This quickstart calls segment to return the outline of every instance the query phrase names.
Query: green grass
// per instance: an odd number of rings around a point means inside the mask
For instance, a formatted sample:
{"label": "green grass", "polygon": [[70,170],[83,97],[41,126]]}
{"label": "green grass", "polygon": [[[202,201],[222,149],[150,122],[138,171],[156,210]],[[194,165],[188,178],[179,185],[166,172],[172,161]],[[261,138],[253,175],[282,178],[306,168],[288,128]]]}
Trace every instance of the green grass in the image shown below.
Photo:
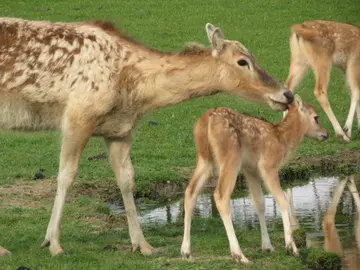
{"label": "green grass", "polygon": [[[101,19],[111,20],[135,38],[146,45],[165,50],[180,50],[187,41],[208,43],[204,27],[206,22],[210,22],[222,28],[226,38],[240,41],[255,55],[262,66],[271,74],[283,82],[287,77],[290,59],[288,42],[290,25],[306,20],[319,19],[336,20],[360,25],[358,0],[295,1],[289,0],[253,1],[198,1],[163,1],[155,0],[141,1],[89,0],[85,1],[27,0],[20,1],[2,0],[0,4],[0,16],[15,17],[38,20],[67,21],[77,21]],[[130,243],[125,229],[119,232],[111,228],[100,233],[89,234],[90,228],[88,222],[77,222],[80,211],[77,204],[66,207],[62,233],[64,246],[73,255],[52,260],[47,251],[38,249],[46,228],[52,200],[48,200],[44,207],[35,209],[4,207],[0,210],[0,243],[13,251],[14,257],[3,259],[0,263],[12,269],[23,264],[35,269],[144,268],[204,268],[215,267],[236,268],[232,261],[203,262],[198,264],[175,262],[166,267],[156,256],[144,259],[141,255],[124,252],[113,253],[101,249],[108,242]],[[204,111],[212,107],[226,106],[247,113],[263,117],[270,121],[280,121],[282,114],[272,111],[264,105],[255,104],[224,94],[199,98],[175,106],[156,111],[143,117],[135,131],[132,152],[137,190],[148,190],[155,181],[186,181],[181,170],[194,167],[195,155],[192,133],[193,124]],[[40,167],[44,169],[46,178],[56,178],[61,137],[58,132],[21,133],[13,132],[0,132],[0,185],[15,183],[17,178],[29,180]],[[331,155],[349,150],[356,151],[360,149],[360,140],[354,131],[352,144],[343,145],[337,139],[327,118],[313,96],[314,80],[313,75],[309,74],[297,91],[305,101],[313,104],[319,113],[321,122],[330,132],[331,137],[325,144],[306,140],[298,150],[298,156],[316,156]],[[259,231],[247,232],[239,231],[240,242],[245,252],[256,261],[252,268],[259,269],[266,267],[274,269],[300,268],[300,260],[290,257],[284,257],[281,248],[277,253],[262,255],[259,249]],[[114,177],[107,160],[88,161],[86,157],[105,152],[105,147],[101,138],[92,138],[81,158],[78,182],[114,181]],[[211,230],[213,221],[215,230],[204,234],[199,228],[194,230],[194,251],[199,255],[228,254],[227,241],[221,224],[217,221],[198,220],[198,224]],[[146,230],[146,234],[153,246],[166,247],[165,257],[178,257],[182,227],[180,223],[169,227]],[[329,98],[334,112],[341,124],[345,122],[349,105],[349,99],[342,72],[333,69],[329,89]],[[158,121],[159,125],[148,125],[149,120]],[[280,247],[284,241],[274,241]],[[92,203],[99,198],[90,197]],[[8,198],[0,198],[3,204]],[[104,216],[103,209],[98,214]],[[275,237],[282,237],[277,232]]]}

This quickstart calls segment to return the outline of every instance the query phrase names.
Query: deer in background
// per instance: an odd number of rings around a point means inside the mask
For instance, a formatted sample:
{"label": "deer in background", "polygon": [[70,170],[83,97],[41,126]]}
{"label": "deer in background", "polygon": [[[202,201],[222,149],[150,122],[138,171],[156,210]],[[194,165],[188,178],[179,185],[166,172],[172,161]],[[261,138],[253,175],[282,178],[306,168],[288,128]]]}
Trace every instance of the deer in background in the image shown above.
{"label": "deer in background", "polygon": [[[142,115],[155,109],[173,105],[198,96],[210,95],[220,91],[228,92],[254,102],[268,104],[273,110],[284,111],[293,100],[293,94],[263,70],[243,44],[236,41],[225,40],[222,31],[211,24],[206,24],[206,31],[212,48],[190,46],[184,51],[171,53],[158,51],[144,46],[120,33],[110,22],[95,22],[57,23],[9,18],[0,18],[0,129],[33,131],[40,130],[61,130],[63,135],[61,148],[57,190],[51,216],[42,247],[48,246],[51,254],[56,255],[64,252],[60,244],[60,225],[66,196],[77,174],[80,155],[92,135],[103,136],[109,152],[109,159],[122,195],[127,217],[129,232],[133,250],[140,249],[142,254],[151,254],[153,249],[145,239],[137,215],[133,196],[134,182],[134,170],[130,159],[131,137],[137,122]],[[6,254],[5,249],[1,249],[1,254]]]}
{"label": "deer in background", "polygon": [[191,248],[190,233],[192,212],[198,195],[201,189],[214,172],[218,172],[217,185],[214,194],[216,205],[226,230],[232,256],[236,261],[245,263],[249,262],[241,250],[235,234],[230,211],[230,198],[240,169],[243,170],[253,204],[258,214],[261,231],[262,247],[264,251],[274,251],[269,237],[265,220],[265,204],[261,185],[262,179],[270,192],[276,200],[281,211],[284,230],[286,249],[298,256],[298,251],[292,236],[288,206],[288,202],[280,184],[278,171],[287,157],[300,143],[304,136],[324,141],[328,136],[327,132],[319,125],[317,113],[310,105],[304,104],[299,96],[295,96],[294,105],[290,105],[287,116],[279,123],[273,124],[257,118],[241,114],[228,108],[211,109],[203,114],[194,126],[194,137],[197,154],[197,164],[190,182],[185,190],[184,208],[185,212],[184,221],[184,235],[181,250],[182,256],[186,259],[191,258]]}
{"label": "deer in background", "polygon": [[[290,39],[291,61],[289,74],[285,84],[293,92],[300,82],[310,67],[314,70],[316,81],[314,92],[316,98],[328,117],[334,129],[336,135],[344,142],[350,142],[351,138],[353,121],[356,110],[358,121],[358,129],[360,132],[360,115],[359,92],[359,87],[358,83],[360,74],[360,28],[354,25],[329,21],[316,20],[294,25],[291,27],[292,33]],[[331,66],[338,66],[345,74],[346,80],[351,92],[351,102],[349,111],[344,128],[342,129],[331,108],[327,95]]]}

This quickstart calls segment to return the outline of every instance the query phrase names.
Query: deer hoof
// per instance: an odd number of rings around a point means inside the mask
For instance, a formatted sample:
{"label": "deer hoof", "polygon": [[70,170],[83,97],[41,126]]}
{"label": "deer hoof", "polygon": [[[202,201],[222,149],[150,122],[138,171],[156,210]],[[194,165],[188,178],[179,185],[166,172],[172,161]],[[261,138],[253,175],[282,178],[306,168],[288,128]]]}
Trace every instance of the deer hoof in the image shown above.
{"label": "deer hoof", "polygon": [[346,125],[345,127],[344,125],[343,130],[344,131],[346,136],[351,139],[351,134],[352,136],[351,132],[350,127],[349,129]]}
{"label": "deer hoof", "polygon": [[263,247],[262,250],[264,253],[270,253],[275,251],[275,250],[272,246],[270,247]]}
{"label": "deer hoof", "polygon": [[243,255],[236,254],[232,254],[232,258],[238,263],[249,264],[252,262],[250,261]]}
{"label": "deer hoof", "polygon": [[350,143],[351,141],[351,139],[344,133],[342,134],[338,134],[337,137],[339,137],[342,142],[346,143]]}
{"label": "deer hoof", "polygon": [[56,245],[54,246],[50,244],[49,249],[51,255],[54,256],[66,255],[66,254],[63,249],[62,249],[60,245]]}
{"label": "deer hoof", "polygon": [[181,256],[182,254],[182,258],[183,260],[191,262],[195,260],[193,258],[191,254],[192,253],[182,253]]}

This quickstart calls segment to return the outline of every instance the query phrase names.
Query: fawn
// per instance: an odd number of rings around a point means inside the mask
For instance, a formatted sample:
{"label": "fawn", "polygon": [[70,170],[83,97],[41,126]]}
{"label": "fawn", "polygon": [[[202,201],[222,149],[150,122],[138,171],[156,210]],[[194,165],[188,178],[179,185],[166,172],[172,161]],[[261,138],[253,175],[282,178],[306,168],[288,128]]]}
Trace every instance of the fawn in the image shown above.
{"label": "fawn", "polygon": [[270,192],[275,198],[281,211],[284,230],[286,249],[298,256],[298,251],[292,237],[288,208],[288,201],[280,185],[278,172],[289,153],[299,145],[304,136],[324,141],[329,137],[326,130],[321,127],[318,121],[318,115],[312,106],[303,103],[300,97],[296,94],[294,103],[288,107],[288,115],[279,123],[273,124],[258,118],[241,114],[229,108],[220,108],[208,110],[197,122],[194,127],[194,136],[197,154],[197,164],[191,180],[186,189],[184,205],[185,214],[184,221],[184,236],[181,248],[183,258],[191,258],[190,232],[192,211],[199,193],[205,183],[215,171],[218,176],[217,184],[214,194],[216,205],[225,227],[230,246],[231,254],[236,261],[245,263],[249,262],[241,250],[233,226],[230,211],[230,199],[240,168],[243,170],[251,197],[259,218],[262,241],[262,249],[268,251],[274,251],[269,237],[264,216],[265,207],[261,183],[261,178]]}

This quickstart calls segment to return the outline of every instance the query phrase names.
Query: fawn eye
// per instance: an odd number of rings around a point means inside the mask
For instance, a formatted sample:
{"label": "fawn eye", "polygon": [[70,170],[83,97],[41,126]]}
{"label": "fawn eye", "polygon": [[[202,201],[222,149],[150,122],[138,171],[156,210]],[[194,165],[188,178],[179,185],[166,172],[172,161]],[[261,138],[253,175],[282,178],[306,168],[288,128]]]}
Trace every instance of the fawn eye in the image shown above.
{"label": "fawn eye", "polygon": [[314,119],[317,124],[319,124],[318,117],[319,116],[315,116]]}
{"label": "fawn eye", "polygon": [[243,59],[242,59],[237,62],[239,66],[248,66],[249,65],[247,61]]}

